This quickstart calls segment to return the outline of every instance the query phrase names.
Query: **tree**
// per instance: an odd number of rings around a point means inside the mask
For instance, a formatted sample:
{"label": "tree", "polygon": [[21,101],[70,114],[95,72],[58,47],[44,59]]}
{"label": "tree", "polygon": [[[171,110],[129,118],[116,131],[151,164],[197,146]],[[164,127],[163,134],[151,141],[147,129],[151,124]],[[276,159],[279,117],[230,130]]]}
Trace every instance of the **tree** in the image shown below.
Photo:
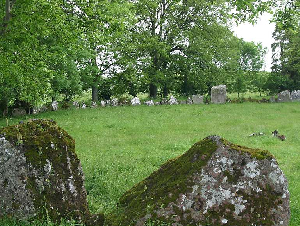
{"label": "tree", "polygon": [[10,1],[14,5],[10,9],[10,15],[9,20],[5,20],[2,27],[5,28],[0,37],[1,46],[0,51],[1,66],[6,69],[0,71],[0,79],[1,90],[6,90],[6,92],[1,94],[0,101],[6,105],[12,105],[16,102],[23,101],[34,105],[50,96],[55,96],[57,92],[69,92],[72,85],[78,86],[78,84],[70,83],[56,82],[64,79],[68,81],[75,78],[76,74],[74,65],[77,59],[75,54],[79,48],[76,20],[67,13],[67,6],[63,2],[33,1],[25,0],[27,1]]}
{"label": "tree", "polygon": [[[200,76],[205,80],[209,74],[213,76],[213,71],[220,71],[219,60],[218,54],[212,54],[209,51],[218,45],[218,41],[224,39],[229,36],[220,37],[229,26],[228,23],[232,17],[239,18],[240,21],[247,20],[253,20],[261,12],[268,9],[269,2],[253,1],[249,2],[243,1],[200,1],[188,0],[184,1],[170,0],[138,0],[133,2],[137,20],[136,27],[133,29],[132,38],[136,44],[137,54],[136,56],[137,62],[143,62],[143,66],[141,69],[147,83],[150,96],[155,98],[159,89],[163,95],[167,95],[169,90],[174,86],[186,93],[193,92],[189,89],[194,89],[192,83],[188,78],[196,78]],[[198,61],[188,65],[181,62],[189,62],[192,57],[197,57]],[[181,88],[178,88],[178,84],[173,80],[179,78],[183,84]],[[202,65],[198,69],[202,69],[196,74],[196,65]],[[232,13],[232,7],[236,7],[236,13]],[[224,68],[222,75],[228,74]],[[188,75],[192,70],[194,74]],[[204,56],[199,60],[199,55]],[[199,38],[194,34],[200,34]],[[224,80],[224,78],[218,79],[219,80]],[[205,72],[202,76],[201,72]]]}
{"label": "tree", "polygon": [[274,16],[274,20],[276,23],[276,27],[272,37],[276,40],[272,45],[273,56],[273,60],[272,73],[268,81],[268,87],[270,91],[274,93],[279,92],[283,90],[290,89],[300,89],[300,56],[299,52],[300,38],[300,27],[299,23],[300,17],[300,2],[296,0],[289,1],[284,1],[277,7],[277,12]]}
{"label": "tree", "polygon": [[102,84],[108,85],[104,81],[104,76],[114,70],[115,65],[118,53],[118,48],[117,43],[119,43],[127,29],[127,25],[130,20],[130,5],[128,2],[120,0],[116,1],[107,0],[97,1],[80,1],[75,1],[76,8],[75,13],[78,18],[83,29],[82,31],[81,38],[84,43],[84,47],[85,59],[80,62],[81,75],[85,90],[86,89],[92,88],[92,101],[98,101],[98,91]]}

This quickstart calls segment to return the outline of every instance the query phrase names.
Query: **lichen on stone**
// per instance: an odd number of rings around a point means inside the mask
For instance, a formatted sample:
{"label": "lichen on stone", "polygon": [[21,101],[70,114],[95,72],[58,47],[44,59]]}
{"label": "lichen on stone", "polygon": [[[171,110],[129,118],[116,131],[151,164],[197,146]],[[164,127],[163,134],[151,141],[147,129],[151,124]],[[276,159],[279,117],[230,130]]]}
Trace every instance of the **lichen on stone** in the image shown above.
{"label": "lichen on stone", "polygon": [[288,225],[290,215],[289,208],[289,193],[287,187],[287,182],[275,159],[268,151],[248,148],[233,144],[217,136],[210,136],[192,146],[185,154],[166,163],[157,171],[125,193],[121,198],[118,214],[110,216],[108,225],[145,225],[147,221],[157,221],[172,225],[273,225]]}
{"label": "lichen on stone", "polygon": [[73,219],[79,222],[87,223],[96,219],[100,222],[103,222],[103,215],[93,216],[89,213],[86,198],[86,191],[84,187],[83,174],[80,162],[75,152],[75,141],[62,129],[52,120],[29,120],[18,125],[6,127],[0,130],[0,173],[2,176],[0,180],[0,199],[2,202],[0,213],[0,218],[10,216],[15,218],[28,220],[49,218],[55,222],[59,222],[61,218],[69,219]]}

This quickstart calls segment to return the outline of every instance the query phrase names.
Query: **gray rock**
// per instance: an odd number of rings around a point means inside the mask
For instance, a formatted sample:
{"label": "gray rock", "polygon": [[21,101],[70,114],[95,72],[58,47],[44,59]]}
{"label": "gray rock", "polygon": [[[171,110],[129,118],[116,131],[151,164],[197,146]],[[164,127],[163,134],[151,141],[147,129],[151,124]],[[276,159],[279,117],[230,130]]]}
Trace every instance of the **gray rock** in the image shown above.
{"label": "gray rock", "polygon": [[157,171],[125,193],[120,200],[120,207],[123,214],[115,218],[111,225],[119,225],[120,221],[124,225],[146,225],[146,222],[159,222],[163,225],[175,225],[179,226],[192,225],[277,225],[289,226],[290,213],[288,183],[276,160],[268,151],[253,149],[232,144],[217,136],[210,136],[192,146],[185,154],[166,163]]}
{"label": "gray rock", "polygon": [[226,90],[226,85],[218,85],[220,86],[216,86],[212,87],[211,92],[211,103],[220,104],[226,103],[226,97],[227,99]]}
{"label": "gray rock", "polygon": [[189,97],[188,96],[186,103],[189,104],[193,104],[193,102],[191,98]]}
{"label": "gray rock", "polygon": [[291,100],[294,101],[300,101],[300,90],[295,90],[291,92]]}
{"label": "gray rock", "polygon": [[22,116],[26,115],[26,110],[22,108],[14,108],[12,112],[12,116],[15,117]]}
{"label": "gray rock", "polygon": [[100,103],[101,107],[105,107],[106,105],[106,101],[101,100]]}
{"label": "gray rock", "polygon": [[52,109],[53,111],[57,111],[58,109],[58,102],[57,101],[53,101],[51,104]]}
{"label": "gray rock", "polygon": [[78,109],[79,107],[80,109],[80,105],[79,102],[75,101],[74,100],[73,105],[74,107]]}
{"label": "gray rock", "polygon": [[276,98],[273,96],[271,96],[269,101],[272,103],[275,103],[276,102]]}
{"label": "gray rock", "polygon": [[203,104],[204,103],[203,100],[203,96],[199,95],[192,95],[192,98],[193,104]]}
{"label": "gray rock", "polygon": [[57,126],[55,122],[46,120],[33,120],[15,126],[5,127],[0,130],[0,198],[1,202],[0,209],[0,218],[5,217],[11,217],[24,220],[35,219],[46,219],[50,218],[53,222],[59,222],[62,218],[69,219],[73,219],[79,222],[92,225],[97,221],[102,222],[104,218],[100,215],[96,216],[92,216],[88,209],[83,179],[84,178],[80,162],[75,153],[75,142],[66,132]]}
{"label": "gray rock", "polygon": [[153,100],[148,100],[150,101],[145,101],[144,104],[148,106],[154,106],[154,104]]}
{"label": "gray rock", "polygon": [[165,98],[162,98],[162,100],[160,102],[161,105],[166,105],[170,102]]}
{"label": "gray rock", "polygon": [[178,103],[177,99],[173,96],[171,96],[168,102],[170,105],[177,105]]}
{"label": "gray rock", "polygon": [[182,104],[187,104],[187,101],[185,100],[181,100],[180,99],[179,104],[184,105]]}
{"label": "gray rock", "polygon": [[114,98],[111,100],[111,106],[118,106],[118,99]]}
{"label": "gray rock", "polygon": [[141,105],[140,99],[138,97],[134,97],[131,101],[131,105],[134,106]]}
{"label": "gray rock", "polygon": [[291,100],[290,92],[287,90],[283,91],[278,94],[278,102],[290,102]]}

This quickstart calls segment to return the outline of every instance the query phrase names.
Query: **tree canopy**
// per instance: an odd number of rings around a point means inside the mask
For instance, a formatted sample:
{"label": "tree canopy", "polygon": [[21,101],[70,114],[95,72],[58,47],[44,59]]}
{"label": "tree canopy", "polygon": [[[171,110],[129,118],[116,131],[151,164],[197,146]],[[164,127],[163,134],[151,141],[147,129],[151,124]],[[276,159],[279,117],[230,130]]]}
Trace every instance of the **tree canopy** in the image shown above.
{"label": "tree canopy", "polygon": [[[242,92],[246,89],[262,89],[263,85],[256,81],[265,81],[259,72],[262,68],[265,49],[259,44],[245,41],[234,36],[230,24],[245,21],[254,22],[258,15],[270,9],[273,1],[220,0],[216,1],[192,0],[95,0],[91,1],[73,0],[58,1],[34,0],[0,0],[0,16],[3,20],[0,27],[0,104],[2,111],[21,102],[31,105],[36,105],[41,102],[62,97],[66,100],[71,100],[74,95],[79,94],[84,90],[92,89],[92,100],[105,99],[127,93],[134,96],[141,92],[149,93],[149,97],[166,96],[171,92],[183,95],[208,93],[212,86],[223,83],[228,85],[231,91]],[[277,82],[271,79],[285,79],[287,85],[292,81],[298,81],[299,71],[297,45],[299,41],[298,7],[299,2],[295,1],[276,14],[277,29],[274,34],[277,42],[273,47],[281,50],[279,58],[274,58],[274,70],[277,74],[268,80],[269,87],[276,86]]]}

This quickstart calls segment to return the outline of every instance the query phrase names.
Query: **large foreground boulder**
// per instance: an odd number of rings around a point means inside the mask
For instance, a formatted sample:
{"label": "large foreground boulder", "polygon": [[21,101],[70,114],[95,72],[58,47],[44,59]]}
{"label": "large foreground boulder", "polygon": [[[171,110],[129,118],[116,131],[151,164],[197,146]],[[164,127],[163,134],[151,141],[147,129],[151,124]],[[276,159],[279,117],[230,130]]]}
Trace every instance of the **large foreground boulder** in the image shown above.
{"label": "large foreground boulder", "polygon": [[112,217],[110,225],[145,225],[147,221],[151,225],[215,225],[237,225],[241,226],[250,225],[288,225],[290,216],[288,183],[284,175],[273,156],[267,151],[252,149],[232,144],[217,136],[210,136],[195,144],[183,155],[166,163],[158,170],[123,195],[120,200],[120,211],[117,216]]}
{"label": "large foreground boulder", "polygon": [[63,218],[68,220],[69,218],[88,225],[103,225],[103,215],[91,215],[89,212],[86,197],[86,191],[84,187],[83,174],[80,162],[75,152],[75,143],[73,139],[53,121],[43,120],[31,120],[31,121],[17,125],[4,128],[0,130],[0,218],[5,217],[11,217],[24,220],[37,219],[50,219],[55,222],[59,222]]}

